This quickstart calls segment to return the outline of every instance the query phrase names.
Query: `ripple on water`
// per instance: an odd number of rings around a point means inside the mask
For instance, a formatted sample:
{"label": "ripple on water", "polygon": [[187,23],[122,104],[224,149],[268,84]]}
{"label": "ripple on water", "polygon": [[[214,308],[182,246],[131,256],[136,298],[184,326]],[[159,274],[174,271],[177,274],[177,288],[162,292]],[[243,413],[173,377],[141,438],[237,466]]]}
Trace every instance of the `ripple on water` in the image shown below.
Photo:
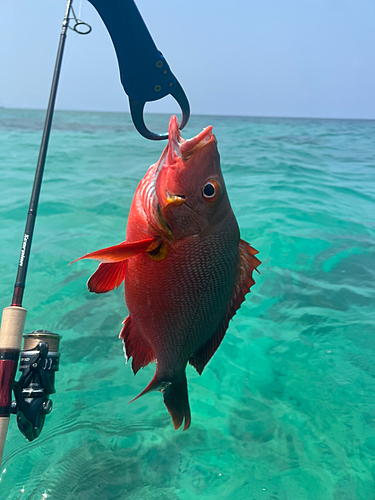
{"label": "ripple on water", "polygon": [[[130,203],[139,180],[160,155],[163,145],[144,140],[134,130],[128,115],[113,113],[84,113],[56,112],[25,294],[25,305],[28,310],[26,331],[44,327],[62,334],[60,371],[56,375],[56,393],[52,397],[55,409],[47,417],[41,437],[28,444],[11,421],[0,481],[0,498],[7,500],[75,499],[212,500],[227,498],[235,500],[375,500],[374,485],[375,374],[374,249],[374,122],[368,121],[192,116],[184,136],[192,135],[212,122],[218,141],[227,188],[243,237],[260,250],[261,276],[232,322],[225,339],[201,377],[189,366],[187,370],[193,426],[187,432],[175,432],[160,393],[151,393],[128,405],[153,377],[154,364],[133,376],[130,365],[125,364],[119,332],[127,313],[122,289],[98,296],[88,294],[85,283],[97,265],[81,260],[68,268],[67,263],[89,251],[123,240]],[[0,285],[3,307],[9,304],[45,112],[18,110],[0,110],[0,162],[2,185],[0,237],[2,244],[2,278]],[[163,130],[169,116],[150,115],[150,128]]]}

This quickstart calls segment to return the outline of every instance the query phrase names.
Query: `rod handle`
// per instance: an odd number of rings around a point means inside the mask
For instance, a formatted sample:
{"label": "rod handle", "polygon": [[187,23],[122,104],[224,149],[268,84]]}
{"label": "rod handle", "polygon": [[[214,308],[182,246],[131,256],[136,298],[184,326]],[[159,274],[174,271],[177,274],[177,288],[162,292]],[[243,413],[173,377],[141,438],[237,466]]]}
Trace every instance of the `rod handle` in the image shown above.
{"label": "rod handle", "polygon": [[16,349],[20,352],[21,348],[23,334],[27,311],[24,308],[16,306],[11,306],[4,308],[2,317],[0,335],[0,349]]}
{"label": "rod handle", "polygon": [[8,416],[6,417],[1,417],[0,420],[0,467],[1,465],[6,437],[9,424],[10,417]]}
{"label": "rod handle", "polygon": [[2,317],[0,333],[0,466],[2,459],[3,453],[9,421],[9,413],[11,401],[11,394],[13,382],[17,367],[19,353],[21,349],[22,339],[27,312],[24,308],[16,306],[12,306],[4,308]]}

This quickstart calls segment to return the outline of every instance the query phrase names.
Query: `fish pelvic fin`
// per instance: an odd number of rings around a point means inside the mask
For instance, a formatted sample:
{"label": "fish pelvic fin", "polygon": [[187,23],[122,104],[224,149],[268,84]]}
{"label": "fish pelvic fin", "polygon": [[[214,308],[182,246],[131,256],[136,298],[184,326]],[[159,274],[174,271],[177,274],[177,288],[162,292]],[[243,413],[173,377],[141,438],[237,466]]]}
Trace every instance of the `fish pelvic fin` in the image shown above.
{"label": "fish pelvic fin", "polygon": [[229,304],[227,313],[220,324],[218,329],[211,339],[209,340],[192,355],[189,360],[190,364],[195,367],[198,373],[201,375],[205,367],[220,345],[225,335],[229,322],[243,303],[246,295],[255,282],[252,276],[254,269],[258,272],[257,268],[262,262],[255,256],[258,252],[246,242],[240,239],[239,250],[240,257],[238,271],[238,276],[233,295]]}
{"label": "fish pelvic fin", "polygon": [[183,429],[184,431],[188,429],[191,423],[191,416],[188,397],[188,391],[185,370],[178,379],[174,379],[171,383],[165,384],[162,390],[164,398],[164,402],[172,418],[174,426],[176,430],[181,426],[184,420],[185,421]]}
{"label": "fish pelvic fin", "polygon": [[132,357],[132,369],[135,375],[141,367],[142,368],[155,361],[155,357],[151,347],[143,338],[134,324],[130,315],[124,320],[124,325],[119,336],[124,342],[125,359]]}
{"label": "fish pelvic fin", "polygon": [[83,259],[91,259],[98,260],[103,263],[114,263],[123,261],[128,259],[141,253],[151,252],[161,244],[158,239],[153,237],[134,242],[123,242],[117,245],[109,247],[89,253],[71,262],[70,264]]}
{"label": "fish pelvic fin", "polygon": [[126,260],[121,262],[111,263],[101,263],[97,269],[92,275],[87,282],[87,286],[90,292],[93,292],[98,294],[107,292],[119,287],[122,282],[124,281],[126,269]]}

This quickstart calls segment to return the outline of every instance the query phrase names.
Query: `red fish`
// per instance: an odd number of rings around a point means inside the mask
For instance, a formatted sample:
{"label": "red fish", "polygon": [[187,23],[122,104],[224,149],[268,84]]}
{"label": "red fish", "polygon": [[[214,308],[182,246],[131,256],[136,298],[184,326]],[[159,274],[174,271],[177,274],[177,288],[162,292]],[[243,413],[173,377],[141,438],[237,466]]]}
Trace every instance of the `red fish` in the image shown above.
{"label": "red fish", "polygon": [[98,268],[88,281],[88,287],[91,292],[101,293],[110,291],[125,281],[125,298],[129,312],[120,335],[124,342],[126,358],[132,357],[132,368],[134,373],[151,362],[156,361],[156,372],[150,383],[137,397],[153,390],[161,391],[176,429],[184,422],[184,430],[189,427],[191,420],[185,371],[188,361],[200,374],[223,340],[230,319],[234,316],[254,282],[252,273],[261,262],[255,256],[258,252],[240,238],[238,225],[230,204],[221,170],[216,140],[211,125],[191,140],[181,139],[176,117],[172,115],[169,126],[169,141],[158,162],[150,167],[136,190],[128,218],[126,241],[118,245],[87,254],[83,257],[102,261]]}

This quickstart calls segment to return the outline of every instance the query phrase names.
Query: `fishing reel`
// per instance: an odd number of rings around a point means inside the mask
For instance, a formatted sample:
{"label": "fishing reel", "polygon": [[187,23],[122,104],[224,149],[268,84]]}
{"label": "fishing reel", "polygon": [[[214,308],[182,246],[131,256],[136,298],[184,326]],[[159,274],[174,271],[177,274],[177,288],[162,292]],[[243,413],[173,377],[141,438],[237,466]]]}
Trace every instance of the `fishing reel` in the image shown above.
{"label": "fishing reel", "polygon": [[13,389],[16,400],[12,402],[11,409],[11,413],[16,414],[18,427],[22,434],[31,442],[40,435],[45,421],[45,416],[51,412],[52,408],[52,402],[48,396],[55,393],[55,373],[59,368],[59,342],[62,336],[45,330],[36,330],[24,336],[24,347],[20,354],[20,364],[19,369],[22,373],[19,380],[14,382]]}

